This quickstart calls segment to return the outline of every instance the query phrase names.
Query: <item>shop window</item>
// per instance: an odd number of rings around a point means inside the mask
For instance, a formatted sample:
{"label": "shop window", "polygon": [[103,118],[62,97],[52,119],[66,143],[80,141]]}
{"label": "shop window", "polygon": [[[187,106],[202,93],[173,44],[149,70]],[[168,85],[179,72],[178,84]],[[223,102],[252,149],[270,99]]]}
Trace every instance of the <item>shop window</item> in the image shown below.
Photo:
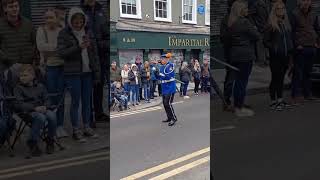
{"label": "shop window", "polygon": [[183,0],[182,8],[183,16],[182,14],[183,18],[183,21],[181,22],[186,23],[193,24],[197,24],[197,13],[196,15],[197,1],[195,0]]}
{"label": "shop window", "polygon": [[206,4],[205,19],[205,25],[208,25],[209,27],[210,23],[210,0],[206,0]]}
{"label": "shop window", "polygon": [[135,63],[136,59],[143,59],[143,50],[132,49],[129,49],[125,50],[120,50],[118,51],[119,55],[119,64],[121,68],[122,68],[124,64],[128,64],[128,63],[132,64]]}
{"label": "shop window", "polygon": [[124,18],[132,18],[141,19],[141,0],[119,0],[120,4],[120,16]]}
{"label": "shop window", "polygon": [[161,21],[172,22],[171,11],[171,0],[154,0],[154,19],[157,21]]}

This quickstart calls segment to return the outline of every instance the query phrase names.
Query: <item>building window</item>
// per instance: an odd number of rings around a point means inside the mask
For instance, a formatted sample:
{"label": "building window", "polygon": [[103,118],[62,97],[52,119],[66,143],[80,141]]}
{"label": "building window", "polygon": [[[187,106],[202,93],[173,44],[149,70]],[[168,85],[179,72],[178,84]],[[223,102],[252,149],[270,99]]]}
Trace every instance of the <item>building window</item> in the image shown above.
{"label": "building window", "polygon": [[183,0],[183,20],[182,22],[184,23],[197,24],[197,22],[196,17],[197,19],[196,9],[197,5],[196,0]]}
{"label": "building window", "polygon": [[172,22],[171,13],[171,0],[154,0],[154,19],[157,21],[161,21]]}
{"label": "building window", "polygon": [[141,0],[119,0],[120,6],[120,17],[127,18],[132,18],[141,19]]}
{"label": "building window", "polygon": [[206,0],[206,4],[205,17],[205,23],[206,25],[210,25],[210,0]]}

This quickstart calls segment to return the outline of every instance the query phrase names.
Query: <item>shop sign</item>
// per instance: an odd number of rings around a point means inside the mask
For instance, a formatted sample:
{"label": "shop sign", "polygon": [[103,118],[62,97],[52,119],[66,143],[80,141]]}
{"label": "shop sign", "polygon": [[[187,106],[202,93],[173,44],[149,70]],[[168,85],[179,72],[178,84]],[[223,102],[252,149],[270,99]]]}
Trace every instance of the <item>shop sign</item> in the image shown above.
{"label": "shop sign", "polygon": [[177,47],[175,46],[182,47],[210,47],[209,38],[197,39],[187,39],[177,38],[174,36],[169,36],[168,38],[169,46],[172,47]]}
{"label": "shop sign", "polygon": [[125,37],[121,40],[125,43],[135,43],[136,41],[136,39],[132,37],[129,37],[125,38]]}

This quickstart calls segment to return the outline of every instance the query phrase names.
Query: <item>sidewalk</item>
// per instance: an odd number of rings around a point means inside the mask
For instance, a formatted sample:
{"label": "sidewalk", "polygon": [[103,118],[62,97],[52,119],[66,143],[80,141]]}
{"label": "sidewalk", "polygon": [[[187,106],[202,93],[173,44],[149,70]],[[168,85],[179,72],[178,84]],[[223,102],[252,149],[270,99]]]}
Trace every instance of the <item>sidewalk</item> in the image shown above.
{"label": "sidewalk", "polygon": [[[271,75],[270,68],[268,67],[260,68],[262,67],[254,66],[252,70],[252,72],[249,79],[248,88],[247,94],[251,95],[254,94],[265,93],[269,91],[269,85],[271,81]],[[222,91],[223,89],[225,77],[226,72],[225,69],[214,69],[213,72],[214,78],[218,84],[221,89]],[[287,85],[289,85],[290,81],[291,80],[287,77],[286,76],[284,84]]]}
{"label": "sidewalk", "polygon": [[[113,111],[111,111],[110,115],[118,114],[120,113],[133,111],[149,108],[160,105],[162,102],[162,97],[156,97],[153,99],[151,99],[151,103],[146,103],[142,100],[140,104],[140,105],[134,107],[130,106],[130,109],[129,109],[125,111],[118,112],[117,110]],[[194,82],[190,82],[188,86],[188,92],[192,91],[193,90],[195,86]],[[177,89],[180,89],[181,83],[176,83]],[[158,93],[154,93],[157,95],[158,95]]]}

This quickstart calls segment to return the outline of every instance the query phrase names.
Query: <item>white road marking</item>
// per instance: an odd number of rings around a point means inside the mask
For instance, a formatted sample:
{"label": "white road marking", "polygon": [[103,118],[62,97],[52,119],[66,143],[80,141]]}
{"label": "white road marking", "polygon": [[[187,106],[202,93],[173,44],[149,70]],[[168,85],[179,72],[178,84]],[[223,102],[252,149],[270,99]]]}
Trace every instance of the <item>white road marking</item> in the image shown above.
{"label": "white road marking", "polygon": [[215,132],[219,131],[228,130],[235,129],[236,127],[232,125],[228,126],[226,126],[218,128],[213,129],[210,131]]}

